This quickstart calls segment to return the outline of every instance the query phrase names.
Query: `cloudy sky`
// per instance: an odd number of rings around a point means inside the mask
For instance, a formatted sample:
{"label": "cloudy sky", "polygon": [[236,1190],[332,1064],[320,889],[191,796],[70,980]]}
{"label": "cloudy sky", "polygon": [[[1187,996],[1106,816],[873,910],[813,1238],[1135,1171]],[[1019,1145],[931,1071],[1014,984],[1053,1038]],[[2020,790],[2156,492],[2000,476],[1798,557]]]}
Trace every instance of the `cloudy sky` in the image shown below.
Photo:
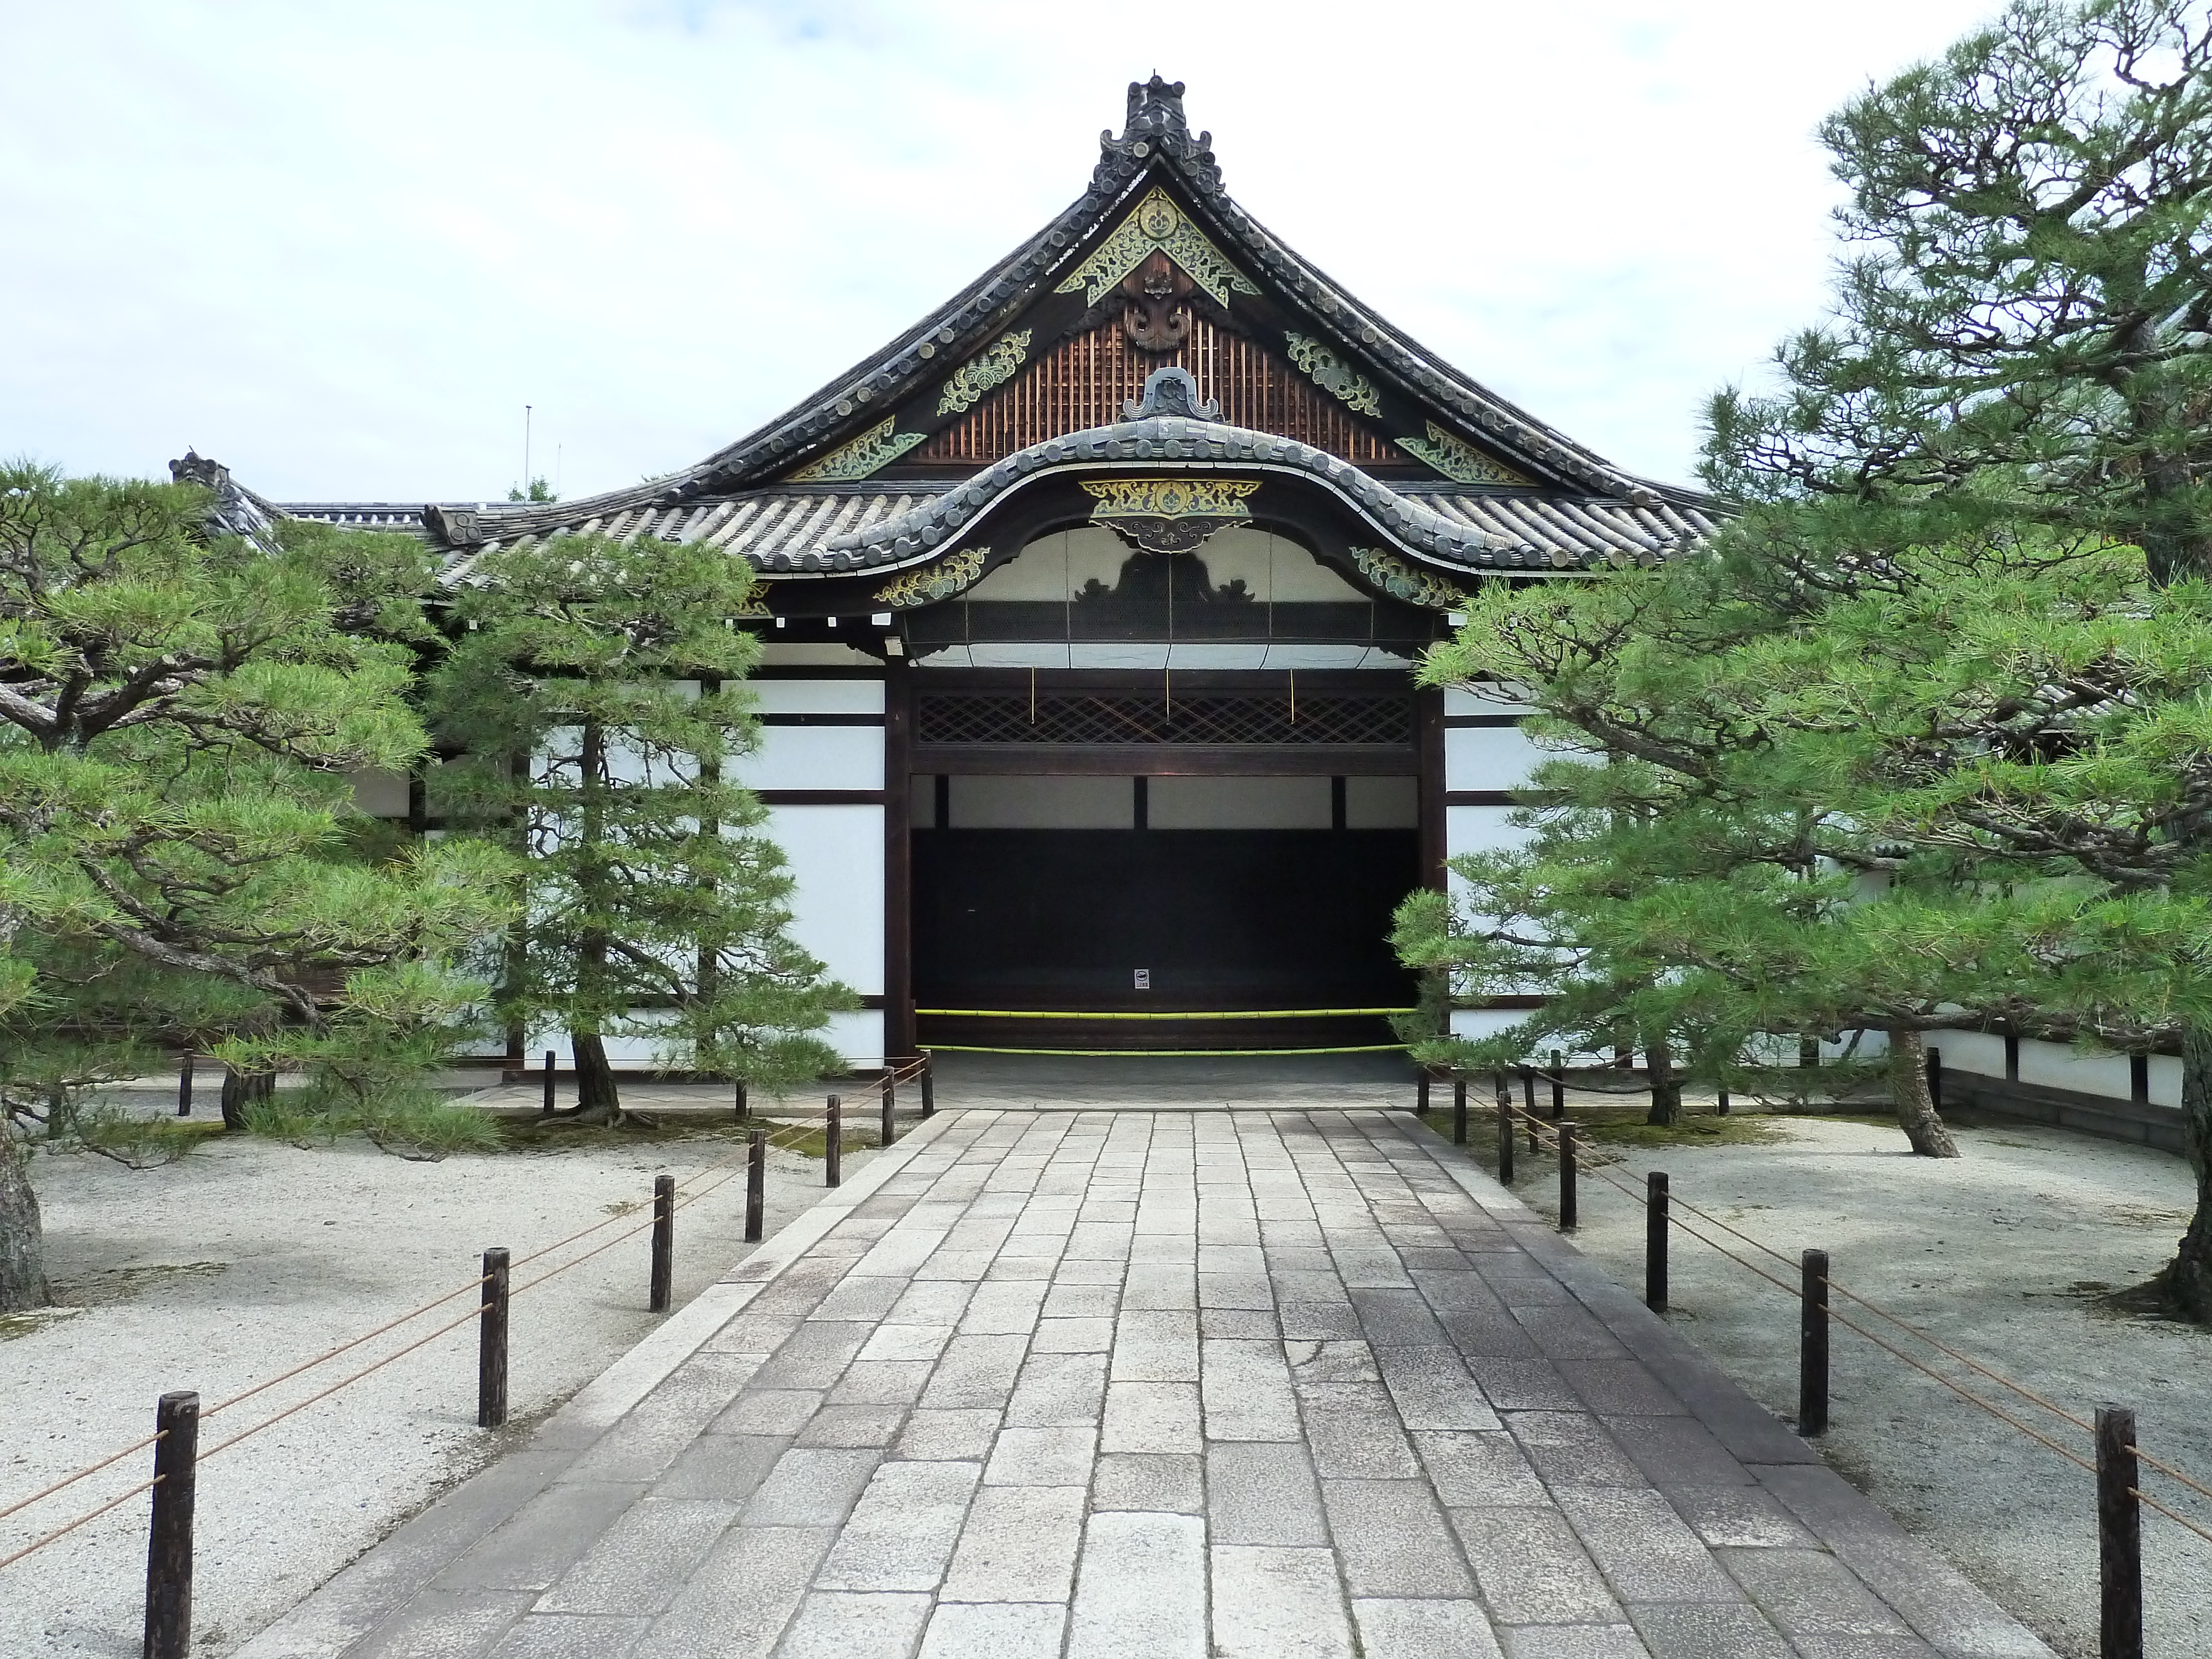
{"label": "cloudy sky", "polygon": [[1211,129],[1231,192],[1254,215],[1385,315],[1474,374],[1637,471],[1686,480],[1702,399],[1718,383],[1756,374],[1776,340],[1824,307],[1837,191],[1812,133],[1828,109],[1985,19],[1996,0],[1650,0],[1070,6],[998,0],[527,0],[377,1],[0,0],[0,450],[82,471],[152,475],[191,445],[278,500],[498,497],[522,472],[523,405],[534,405],[534,462],[569,498],[682,467],[775,415],[929,310],[1079,195],[1133,77],[1183,78],[1193,125]]}

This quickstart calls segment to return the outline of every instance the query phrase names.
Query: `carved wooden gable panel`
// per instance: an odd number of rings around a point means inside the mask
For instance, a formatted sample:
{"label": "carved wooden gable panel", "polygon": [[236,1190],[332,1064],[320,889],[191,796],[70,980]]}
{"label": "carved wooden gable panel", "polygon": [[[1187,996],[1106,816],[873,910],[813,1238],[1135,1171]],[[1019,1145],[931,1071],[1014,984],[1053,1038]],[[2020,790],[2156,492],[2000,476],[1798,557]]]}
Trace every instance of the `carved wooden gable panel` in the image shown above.
{"label": "carved wooden gable panel", "polygon": [[1139,350],[1119,320],[1064,342],[915,453],[913,460],[985,465],[1049,438],[1122,420],[1124,402],[1137,399],[1150,373],[1169,366],[1185,368],[1197,381],[1200,399],[1218,399],[1224,422],[1301,441],[1363,465],[1404,465],[1405,458],[1385,436],[1365,425],[1341,402],[1256,343],[1200,317],[1190,319],[1187,335],[1170,353]]}

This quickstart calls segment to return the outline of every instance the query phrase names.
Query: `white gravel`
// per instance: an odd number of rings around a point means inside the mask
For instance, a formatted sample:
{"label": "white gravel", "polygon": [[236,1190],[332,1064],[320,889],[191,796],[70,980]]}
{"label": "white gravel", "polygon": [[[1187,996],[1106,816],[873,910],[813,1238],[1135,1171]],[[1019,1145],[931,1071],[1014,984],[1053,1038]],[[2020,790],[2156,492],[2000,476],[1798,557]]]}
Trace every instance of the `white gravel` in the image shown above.
{"label": "white gravel", "polygon": [[[2143,1448],[2212,1486],[2212,1331],[2110,1313],[2095,1293],[2142,1282],[2168,1260],[2193,1198],[2189,1168],[2176,1157],[2031,1126],[1959,1128],[1961,1158],[1940,1162],[1911,1157],[1897,1129],[1836,1119],[1776,1119],[1771,1143],[1630,1150],[1614,1175],[1667,1170],[1673,1192],[1792,1259],[1808,1246],[1829,1250],[1833,1278],[2086,1420],[2103,1401],[2133,1406]],[[1832,1426],[1822,1446],[1833,1465],[2067,1656],[2096,1654],[2097,1549],[2090,1475],[1846,1330],[1833,1330]],[[1670,1261],[1672,1320],[1765,1405],[1794,1419],[1798,1387],[1796,1302],[1677,1231]],[[2148,1511],[2143,1522],[2148,1654],[2158,1659],[2212,1654],[2212,1545]],[[1584,1176],[1577,1245],[1641,1295],[1644,1212],[1632,1199]],[[1837,1308],[2087,1457],[2089,1437],[1836,1301]],[[1557,1165],[1547,1158],[1524,1166],[1521,1194],[1555,1218]],[[2210,1528],[2212,1506],[2151,1473],[2146,1491]],[[1735,1249],[1794,1282],[1795,1273],[1738,1244]]]}
{"label": "white gravel", "polygon": [[[0,1508],[149,1431],[157,1395],[191,1387],[210,1405],[476,1277],[483,1248],[505,1244],[517,1257],[630,1205],[638,1214],[514,1274],[516,1285],[643,1220],[654,1174],[688,1179],[741,1152],[737,1139],[703,1134],[620,1145],[406,1162],[356,1140],[311,1150],[240,1138],[218,1139],[175,1165],[138,1172],[86,1155],[33,1160],[57,1299],[82,1311],[27,1323],[0,1321]],[[639,1233],[514,1301],[510,1343],[511,1425],[491,1434],[475,1428],[476,1330],[470,1323],[202,1465],[197,1501],[196,1650],[226,1654],[441,1491],[487,1462],[647,1333],[647,1238]],[[142,1497],[0,1573],[0,1655],[127,1658],[141,1650],[147,1500]],[[675,1297],[680,1306],[744,1255],[742,1175],[678,1212]],[[476,1298],[468,1297],[204,1424],[203,1450],[462,1313]],[[104,1474],[0,1522],[0,1557],[147,1478],[150,1452],[137,1452]],[[820,1163],[777,1152],[770,1158],[769,1229],[771,1233],[819,1194]],[[848,1170],[870,1154],[848,1152]]]}

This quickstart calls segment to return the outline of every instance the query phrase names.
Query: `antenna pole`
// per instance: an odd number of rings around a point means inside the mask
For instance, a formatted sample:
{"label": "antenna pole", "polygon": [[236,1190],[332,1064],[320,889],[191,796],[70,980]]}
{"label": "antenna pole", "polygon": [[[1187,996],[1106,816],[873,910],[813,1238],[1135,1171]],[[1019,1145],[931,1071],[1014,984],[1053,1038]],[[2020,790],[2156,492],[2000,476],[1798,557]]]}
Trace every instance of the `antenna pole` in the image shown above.
{"label": "antenna pole", "polygon": [[524,498],[527,501],[531,488],[530,469],[531,465],[532,405],[526,403],[525,409],[526,418],[524,467],[521,487]]}

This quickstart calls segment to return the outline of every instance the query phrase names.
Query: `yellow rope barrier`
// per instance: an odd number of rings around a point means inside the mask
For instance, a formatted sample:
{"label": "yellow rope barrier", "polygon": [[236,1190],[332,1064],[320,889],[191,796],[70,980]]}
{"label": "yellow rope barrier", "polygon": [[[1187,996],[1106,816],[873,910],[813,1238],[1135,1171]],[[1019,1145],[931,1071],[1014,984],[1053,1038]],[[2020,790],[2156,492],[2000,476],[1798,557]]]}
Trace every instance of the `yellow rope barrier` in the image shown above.
{"label": "yellow rope barrier", "polygon": [[916,1016],[1042,1020],[1125,1021],[1133,1022],[1161,1021],[1262,1020],[1333,1017],[1385,1016],[1414,1012],[1415,1009],[1402,1007],[1343,1008],[1256,1011],[1144,1012],[1115,1012],[915,1008]]}
{"label": "yellow rope barrier", "polygon": [[1402,1052],[1406,1045],[1395,1043],[1320,1048],[1185,1049],[1182,1050],[1037,1048],[931,1043],[932,1051],[1075,1057],[1118,1057],[1121,1056],[1189,1057],[1272,1056],[1395,1052]]}

